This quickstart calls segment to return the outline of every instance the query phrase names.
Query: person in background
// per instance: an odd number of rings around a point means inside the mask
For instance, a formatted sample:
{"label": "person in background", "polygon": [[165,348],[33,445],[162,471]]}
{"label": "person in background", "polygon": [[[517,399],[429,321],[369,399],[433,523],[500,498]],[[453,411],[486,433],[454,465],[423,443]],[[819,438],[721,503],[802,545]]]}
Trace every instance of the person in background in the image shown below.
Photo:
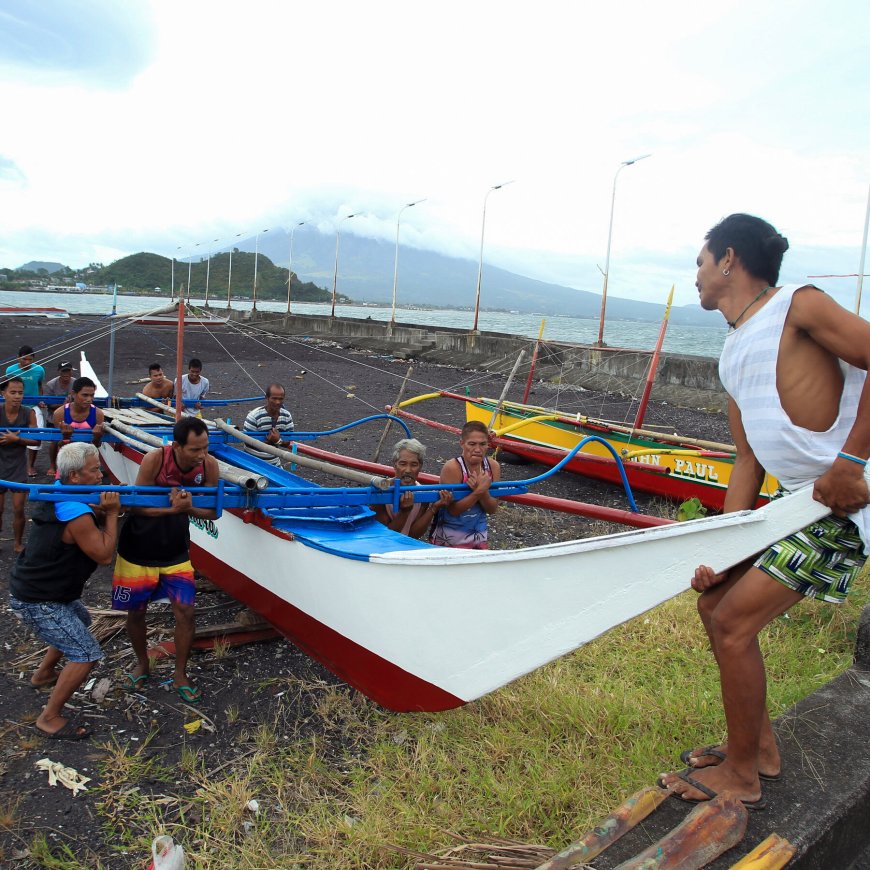
{"label": "person in background", "polygon": [[[0,479],[17,483],[26,483],[28,478],[27,459],[27,448],[37,442],[22,436],[22,430],[36,425],[36,417],[34,409],[21,404],[25,393],[24,380],[18,376],[12,376],[0,386],[5,401],[0,408],[0,427],[11,427],[13,431],[3,432],[0,436]],[[25,491],[13,490],[11,494],[13,514],[14,553],[20,553],[24,548],[24,533],[26,525],[25,504],[28,495]],[[5,506],[5,495],[8,489],[4,487],[0,489],[0,527]]]}
{"label": "person in background", "polygon": [[[75,370],[70,361],[62,361],[58,366],[58,375],[44,384],[43,393],[45,397],[47,422],[53,424],[55,411],[67,401],[69,400],[72,389],[72,374]],[[46,473],[51,477],[56,476],[55,459],[60,446],[58,442],[50,442],[51,465]]]}
{"label": "person in background", "polygon": [[[43,367],[34,363],[34,349],[28,345],[22,345],[18,351],[18,362],[7,367],[6,376],[17,376],[21,378],[24,384],[24,395],[30,397],[42,395],[45,378],[45,371]],[[38,475],[35,466],[38,453],[41,447],[41,441],[36,440],[28,447],[27,458],[27,473],[30,478]],[[41,401],[33,406],[36,417],[36,427],[43,427],[45,423],[44,411],[46,406]]]}
{"label": "person in background", "polygon": [[844,601],[870,542],[870,498],[865,473],[870,444],[870,325],[812,285],[776,285],[787,240],[768,222],[747,214],[733,214],[711,229],[697,259],[697,286],[702,309],[720,311],[729,327],[719,366],[721,382],[729,394],[729,423],[737,452],[724,503],[725,512],[753,509],[765,472],[775,475],[788,492],[812,485],[814,499],[832,510],[830,515],[781,540],[737,566],[718,574],[703,564],[695,570],[691,585],[699,593],[698,610],[719,670],[727,736],[724,742],[683,751],[681,759],[689,769],[661,775],[659,785],[691,804],[709,800],[722,792],[740,800],[751,810],[764,807],[761,779],[777,779],[781,773],[781,758],[767,708],[765,667],[758,639],[761,630],[803,598],[812,597],[833,603]]}
{"label": "person in background", "polygon": [[132,509],[121,531],[113,579],[112,608],[127,612],[127,631],[138,662],[127,676],[126,688],[134,691],[149,679],[150,663],[148,656],[146,615],[149,603],[169,598],[174,616],[176,657],[172,685],[183,702],[196,703],[202,698],[201,688],[193,686],[187,672],[187,664],[195,630],[195,577],[189,554],[189,517],[215,519],[215,510],[193,507],[189,486],[217,487],[219,476],[217,461],[208,454],[209,436],[205,421],[187,415],[176,422],[173,431],[173,442],[146,453],[140,465],[135,486],[171,486],[170,507],[142,507]]}
{"label": "person in background", "polygon": [[[441,490],[437,501],[426,503],[415,502],[414,492],[403,492],[400,498],[399,511],[394,511],[393,506],[381,504],[371,506],[378,521],[389,528],[414,538],[420,538],[430,528],[434,516],[438,509],[453,503],[453,493],[448,490]],[[399,441],[395,444],[392,455],[392,464],[401,486],[415,486],[418,482],[418,476],[422,469],[426,453],[426,447],[417,439],[407,438]]]}
{"label": "person in background", "polygon": [[[119,494],[103,492],[97,509],[78,502],[37,502],[32,513],[32,529],[26,547],[12,567],[9,582],[11,610],[49,647],[31,678],[31,684],[38,688],[54,686],[46,704],[35,723],[36,731],[50,739],[79,740],[90,736],[90,728],[64,716],[64,705],[82,685],[103,653],[89,628],[92,618],[80,600],[84,586],[98,564],[110,565],[117,541],[117,520],[120,507]],[[57,461],[61,482],[70,485],[100,485],[102,475],[98,451],[93,445],[79,442],[66,445],[59,452]],[[65,655],[67,663],[59,672],[56,667]]]}
{"label": "person in background", "polygon": [[[197,412],[201,411],[201,400],[206,398],[209,388],[209,380],[202,375],[202,362],[197,358],[192,358],[188,365],[188,373],[182,376],[181,395],[184,408],[192,405]],[[175,393],[178,394],[178,386],[176,382],[175,387]]]}
{"label": "person in background", "polygon": [[449,484],[464,483],[470,487],[471,493],[438,510],[430,539],[431,543],[442,546],[470,549],[488,549],[488,516],[498,510],[498,501],[489,493],[490,483],[500,481],[500,467],[497,461],[488,459],[486,455],[489,447],[489,434],[485,425],[478,421],[470,421],[463,426],[460,435],[461,455],[445,462],[440,478],[441,482]]}
{"label": "person in background", "polygon": [[63,361],[57,367],[57,376],[44,384],[43,391],[45,398],[45,404],[52,413],[68,399],[72,386],[72,374],[75,370],[71,362]]}
{"label": "person in background", "polygon": [[[265,404],[250,411],[246,417],[244,425],[245,430],[252,430],[267,433],[265,442],[274,446],[282,447],[287,445],[287,440],[283,436],[292,434],[294,430],[292,414],[283,405],[285,398],[285,389],[281,384],[273,383],[266,388],[265,395]],[[274,465],[280,466],[280,460],[275,456],[246,445],[244,449],[252,455]]]}
{"label": "person in background", "polygon": [[162,367],[160,363],[154,362],[149,367],[149,381],[143,388],[142,393],[150,398],[167,402],[173,397],[174,390],[172,381],[165,377]]}

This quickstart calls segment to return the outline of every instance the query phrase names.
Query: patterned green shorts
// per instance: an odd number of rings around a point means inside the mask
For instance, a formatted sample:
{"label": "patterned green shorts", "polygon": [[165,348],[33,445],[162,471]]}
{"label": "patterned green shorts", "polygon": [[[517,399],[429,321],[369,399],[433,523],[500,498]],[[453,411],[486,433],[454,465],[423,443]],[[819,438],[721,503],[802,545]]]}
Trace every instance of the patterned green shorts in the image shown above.
{"label": "patterned green shorts", "polygon": [[789,588],[806,597],[816,598],[833,603],[842,603],[848,594],[849,586],[864,562],[863,545],[856,525],[847,518],[831,516],[814,523],[774,544],[757,558],[754,565]]}

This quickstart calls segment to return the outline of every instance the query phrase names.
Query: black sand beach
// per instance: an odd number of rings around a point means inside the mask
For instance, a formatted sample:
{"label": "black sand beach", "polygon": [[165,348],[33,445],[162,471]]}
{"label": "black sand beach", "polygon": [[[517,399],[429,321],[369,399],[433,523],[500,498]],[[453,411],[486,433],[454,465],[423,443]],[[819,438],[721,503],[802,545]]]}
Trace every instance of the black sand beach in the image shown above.
{"label": "black sand beach", "polygon": [[[3,618],[0,622],[0,705],[4,711],[0,728],[0,805],[18,801],[13,828],[0,828],[0,866],[33,867],[25,851],[34,834],[41,832],[54,844],[66,844],[85,866],[118,867],[145,866],[147,856],[118,854],[99,810],[100,765],[113,741],[175,759],[191,741],[181,726],[198,717],[173,694],[157,687],[155,678],[147,695],[126,694],[120,686],[132,659],[123,632],[105,642],[106,658],[92,676],[110,680],[105,698],[97,703],[89,692],[76,694],[71,705],[94,724],[94,736],[83,743],[50,742],[36,735],[32,724],[45,698],[28,684],[37,644],[15,621],[6,604],[8,574],[12,559],[11,510],[7,500],[0,543],[0,566]],[[379,411],[394,400],[410,363],[300,336],[278,338],[229,325],[216,331],[191,326],[185,335],[184,360],[198,356],[211,383],[211,398],[255,396],[271,381],[283,382],[298,431],[327,430]],[[314,727],[312,686],[340,681],[281,638],[264,643],[233,648],[221,657],[195,652],[191,672],[204,691],[200,717],[215,728],[201,730],[195,744],[205,769],[212,770],[237,755],[237,731],[267,721],[293,735]],[[20,344],[30,344],[51,378],[60,359],[78,360],[82,349],[97,372],[108,372],[109,346],[103,318],[79,316],[59,321],[16,318],[2,322],[0,358],[12,363]],[[601,526],[586,519],[508,505],[491,521],[491,547],[523,546],[601,533]],[[176,339],[170,328],[132,326],[117,333],[113,393],[131,396],[146,378],[148,364],[158,360],[170,376],[175,367]],[[405,397],[442,388],[498,397],[504,385],[505,373],[483,373],[412,362],[414,372]],[[652,403],[646,423],[722,442],[729,439],[725,416]],[[562,474],[541,486],[536,492],[625,508],[626,496],[611,487]],[[561,393],[561,407],[618,421],[632,420],[635,402],[595,392]],[[371,459],[384,427],[380,421],[317,442],[326,449]],[[95,779],[89,790],[75,797],[64,787],[51,788],[33,763],[47,756]],[[229,623],[243,608],[206,583],[198,599],[199,624]],[[437,473],[443,461],[455,455],[455,437],[435,430],[413,431],[430,449],[426,470]],[[109,609],[110,568],[99,568],[85,591],[84,603],[96,610]],[[461,404],[443,401],[420,406],[420,412],[455,425],[464,422]],[[526,478],[543,471],[539,466],[504,463],[504,478]],[[536,383],[529,401],[544,405],[554,403],[558,388]],[[663,513],[673,508],[638,494],[640,509]],[[254,402],[220,413],[239,422]],[[172,621],[156,608],[150,623],[166,630]],[[229,708],[241,710],[241,723],[228,724],[222,713]],[[394,428],[380,457],[388,462],[390,445],[402,434]],[[42,449],[36,466],[43,473],[47,467],[47,450]],[[507,397],[520,400],[524,383],[516,383]],[[341,745],[341,733],[324,733],[323,739]],[[183,781],[172,786],[173,792],[184,791]],[[168,787],[151,782],[153,790]]]}

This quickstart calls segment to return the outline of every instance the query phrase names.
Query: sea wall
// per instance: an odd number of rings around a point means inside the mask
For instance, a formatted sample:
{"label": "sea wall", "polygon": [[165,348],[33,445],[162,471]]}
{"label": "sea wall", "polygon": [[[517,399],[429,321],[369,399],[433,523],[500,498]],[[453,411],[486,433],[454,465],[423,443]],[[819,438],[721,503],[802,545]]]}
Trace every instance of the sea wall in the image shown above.
{"label": "sea wall", "polygon": [[[471,333],[467,330],[444,328],[437,329],[409,324],[390,324],[377,320],[307,315],[277,315],[271,312],[231,311],[232,318],[275,333],[332,340],[347,346],[390,354],[403,359],[417,359],[469,368],[509,372],[521,351],[526,353],[515,377],[523,381],[527,378],[534,348],[534,340],[508,334],[487,332]],[[540,344],[534,379],[635,396],[641,392],[653,352],[547,341]],[[724,410],[727,399],[718,377],[717,362],[714,358],[662,353],[651,394],[654,399],[685,407]]]}

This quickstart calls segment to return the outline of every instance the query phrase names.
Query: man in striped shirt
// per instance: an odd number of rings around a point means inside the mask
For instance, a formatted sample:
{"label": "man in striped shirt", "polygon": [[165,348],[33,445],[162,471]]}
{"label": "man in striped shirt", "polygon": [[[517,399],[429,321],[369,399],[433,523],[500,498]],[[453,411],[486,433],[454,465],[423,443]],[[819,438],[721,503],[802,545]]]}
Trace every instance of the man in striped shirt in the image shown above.
{"label": "man in striped shirt", "polygon": [[[283,405],[285,397],[285,390],[283,386],[277,383],[271,383],[265,391],[265,404],[249,412],[245,420],[244,430],[253,430],[268,433],[265,440],[267,444],[278,447],[287,446],[288,438],[294,431],[292,415]],[[275,465],[280,465],[280,460],[275,456],[245,445],[245,450],[254,456]]]}

